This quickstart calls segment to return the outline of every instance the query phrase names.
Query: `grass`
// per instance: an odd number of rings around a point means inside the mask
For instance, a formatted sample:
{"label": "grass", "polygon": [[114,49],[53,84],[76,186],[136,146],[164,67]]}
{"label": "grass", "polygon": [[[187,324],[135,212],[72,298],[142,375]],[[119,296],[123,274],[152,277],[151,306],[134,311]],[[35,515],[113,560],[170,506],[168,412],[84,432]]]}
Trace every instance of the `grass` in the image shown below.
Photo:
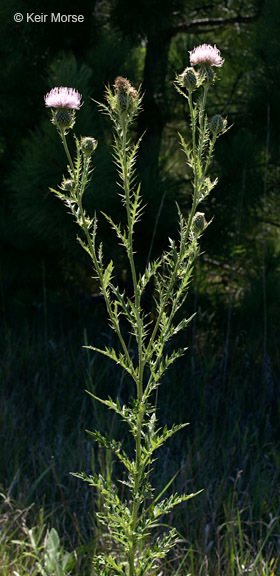
{"label": "grass", "polygon": [[[130,393],[129,383],[122,380],[122,373],[101,358],[82,349],[82,343],[110,339],[109,331],[103,331],[105,323],[102,306],[90,310],[92,320],[88,334],[83,331],[89,316],[88,310],[73,321],[73,313],[49,315],[47,329],[42,309],[19,326],[4,325],[1,342],[0,476],[1,480],[0,523],[0,576],[35,576],[38,572],[38,558],[28,556],[30,540],[29,528],[42,532],[37,554],[43,563],[48,530],[55,529],[60,539],[59,549],[73,553],[71,576],[91,576],[91,557],[103,545],[101,529],[95,514],[103,504],[84,484],[70,475],[70,471],[106,470],[107,477],[120,477],[122,472],[109,454],[95,448],[84,431],[97,426],[108,431],[112,424],[84,392],[85,387],[106,394],[118,395],[125,401]],[[178,492],[204,490],[201,494],[176,510],[171,521],[175,523],[182,538],[167,564],[162,566],[162,575],[221,576],[275,576],[279,573],[280,539],[280,465],[279,438],[267,403],[259,369],[258,342],[255,342],[255,365],[246,371],[249,349],[242,339],[242,350],[232,341],[231,355],[236,361],[231,364],[227,380],[223,382],[222,351],[213,335],[213,344],[209,345],[211,338],[203,333],[198,325],[194,352],[176,364],[163,383],[158,400],[160,423],[188,420],[191,424],[175,438],[159,455],[154,474],[159,493],[175,474],[174,487]],[[112,423],[118,431],[118,421]],[[184,337],[191,338],[191,331]],[[195,365],[191,360],[195,353]]]}

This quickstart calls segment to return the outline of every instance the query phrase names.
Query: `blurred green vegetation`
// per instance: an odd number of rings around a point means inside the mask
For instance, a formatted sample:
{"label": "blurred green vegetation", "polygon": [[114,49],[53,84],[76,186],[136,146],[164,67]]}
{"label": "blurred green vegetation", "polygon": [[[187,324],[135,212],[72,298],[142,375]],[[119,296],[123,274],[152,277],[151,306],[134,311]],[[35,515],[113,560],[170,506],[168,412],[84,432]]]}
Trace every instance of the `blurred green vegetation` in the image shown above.
{"label": "blurred green vegetation", "polygon": [[[190,203],[191,183],[178,143],[177,131],[187,134],[186,108],[173,87],[174,76],[188,66],[188,50],[201,43],[217,44],[225,60],[209,100],[209,116],[220,112],[233,128],[218,143],[212,170],[220,181],[204,207],[207,220],[214,218],[203,239],[203,253],[198,262],[184,313],[199,312],[180,343],[190,349],[165,379],[159,397],[159,421],[190,420],[191,426],[159,457],[165,483],[180,468],[175,484],[179,491],[205,488],[205,492],[180,511],[176,523],[186,542],[185,572],[223,576],[240,574],[233,564],[236,556],[248,569],[265,543],[257,562],[267,562],[267,571],[252,573],[273,576],[269,563],[279,552],[279,519],[280,361],[279,357],[280,293],[280,200],[280,117],[279,2],[275,0],[258,1],[154,0],[85,0],[78,10],[86,16],[84,24],[16,24],[12,19],[15,12],[39,11],[37,2],[13,1],[1,7],[1,48],[0,161],[2,178],[0,188],[0,304],[1,342],[0,478],[3,491],[8,490],[17,510],[35,502],[71,546],[86,546],[92,538],[98,539],[92,494],[67,474],[71,471],[114,465],[106,455],[95,452],[83,430],[97,425],[108,430],[111,425],[82,392],[88,387],[123,398],[129,397],[131,384],[95,355],[88,356],[82,346],[86,341],[99,345],[112,339],[87,257],[76,242],[76,228],[70,216],[48,190],[59,185],[67,167],[61,144],[44,106],[43,95],[56,85],[73,86],[83,94],[84,105],[77,115],[76,134],[99,139],[92,182],[86,193],[87,210],[111,213],[115,221],[123,218],[111,153],[112,134],[109,121],[99,113],[96,101],[103,101],[104,87],[121,74],[145,92],[143,107],[134,136],[144,134],[138,167],[146,209],[136,240],[138,267],[143,268],[149,255],[154,258],[166,245],[168,236],[176,236],[176,199],[186,214]],[[117,280],[129,291],[125,259],[110,230],[100,215],[100,236],[106,253],[117,260]],[[40,1],[40,13],[51,13],[49,1]],[[59,12],[69,14],[69,3],[64,0],[59,3]],[[36,512],[29,510],[29,522],[37,522]]]}

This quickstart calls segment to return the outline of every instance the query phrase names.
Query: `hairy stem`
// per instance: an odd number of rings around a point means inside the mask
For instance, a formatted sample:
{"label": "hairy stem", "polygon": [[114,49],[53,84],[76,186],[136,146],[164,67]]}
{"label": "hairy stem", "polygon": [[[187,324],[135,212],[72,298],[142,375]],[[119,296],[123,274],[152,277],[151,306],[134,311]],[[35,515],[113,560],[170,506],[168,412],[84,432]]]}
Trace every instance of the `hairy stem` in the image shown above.
{"label": "hairy stem", "polygon": [[135,312],[137,324],[137,332],[136,337],[138,349],[138,362],[137,393],[138,409],[136,419],[135,452],[135,465],[134,484],[132,492],[132,504],[130,534],[129,559],[128,557],[129,572],[129,576],[134,576],[135,572],[135,557],[137,549],[136,526],[137,526],[139,506],[139,491],[143,470],[142,461],[142,449],[141,440],[144,412],[144,408],[142,400],[143,396],[143,378],[145,362],[143,356],[143,325],[141,313],[140,290],[137,281],[136,270],[133,247],[133,226],[130,209],[131,203],[131,196],[129,170],[127,154],[128,146],[128,124],[125,120],[121,126],[121,135],[122,170],[123,186],[125,194],[128,232],[128,257],[131,270],[133,284],[135,307]]}
{"label": "hairy stem", "polygon": [[[82,199],[88,179],[90,163],[90,159],[89,158],[84,162],[81,183],[76,181],[76,187],[77,191],[76,196],[76,200],[79,210],[79,215],[81,219],[81,226],[85,235],[90,252],[91,258],[93,262],[94,268],[98,276],[100,283],[100,287],[105,300],[107,311],[118,336],[127,360],[131,365],[131,359],[118,324],[114,316],[107,291],[104,286],[103,277],[103,271],[101,266],[99,265],[95,249],[95,247],[90,235],[90,223],[87,222],[84,210],[82,203]],[[75,172],[74,165],[69,150],[65,136],[63,132],[61,132],[62,141],[71,169],[76,180],[77,180],[77,176]]]}
{"label": "hairy stem", "polygon": [[69,162],[70,167],[73,174],[74,176],[75,172],[73,162],[71,157],[66,139],[65,134],[63,130],[60,130],[60,133],[62,141],[67,158]]}
{"label": "hairy stem", "polygon": [[130,265],[132,277],[135,303],[135,310],[137,325],[138,366],[138,372],[137,395],[138,402],[142,400],[143,390],[143,374],[144,370],[143,353],[143,323],[141,317],[141,313],[140,290],[137,281],[136,270],[133,247],[133,224],[131,219],[130,206],[131,199],[130,198],[130,183],[128,171],[128,160],[127,156],[128,142],[128,123],[124,120],[121,126],[121,139],[122,161],[122,169],[123,185],[125,194],[128,231],[128,257]]}
{"label": "hairy stem", "polygon": [[203,134],[205,137],[206,121],[204,117],[208,87],[205,86],[202,101],[199,112],[199,120],[200,130],[198,152],[196,148],[196,112],[193,106],[191,94],[189,91],[189,103],[192,129],[193,155],[193,160],[192,167],[194,175],[194,188],[192,206],[183,238],[180,247],[179,256],[175,265],[171,276],[169,280],[169,284],[156,321],[146,352],[146,357],[148,357],[150,353],[160,325],[161,320],[167,304],[170,298],[184,254],[185,246],[188,240],[194,215],[199,201],[199,195],[200,181],[199,174],[201,162],[202,144]]}

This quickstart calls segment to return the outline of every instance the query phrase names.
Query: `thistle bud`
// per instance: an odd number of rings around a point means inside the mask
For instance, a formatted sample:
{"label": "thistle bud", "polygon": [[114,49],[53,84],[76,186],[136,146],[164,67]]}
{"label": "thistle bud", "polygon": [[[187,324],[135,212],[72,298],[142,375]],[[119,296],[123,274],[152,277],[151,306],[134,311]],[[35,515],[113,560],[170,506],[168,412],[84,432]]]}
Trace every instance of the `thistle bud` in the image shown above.
{"label": "thistle bud", "polygon": [[194,91],[197,87],[197,75],[195,71],[192,67],[187,67],[183,72],[183,73],[178,76],[178,82],[180,86],[188,90],[189,91]]}
{"label": "thistle bud", "polygon": [[210,65],[205,65],[200,68],[198,73],[199,75],[199,81],[200,85],[208,85],[212,84],[215,78],[215,73],[213,69]]}
{"label": "thistle bud", "polygon": [[63,190],[71,192],[74,187],[74,181],[70,179],[66,179],[62,181],[61,187]]}
{"label": "thistle bud", "polygon": [[125,77],[118,76],[115,80],[114,85],[115,91],[124,95],[128,92],[131,86],[131,85],[128,79],[124,78]]}
{"label": "thistle bud", "polygon": [[137,107],[138,99],[138,94],[137,90],[133,87],[127,79],[119,76],[115,80],[114,86],[117,99],[117,104],[121,112],[132,112]]}
{"label": "thistle bud", "polygon": [[192,222],[192,229],[195,235],[202,233],[207,223],[206,222],[204,215],[204,213],[197,212],[194,216]]}
{"label": "thistle bud", "polygon": [[216,135],[221,132],[226,128],[227,121],[224,119],[223,119],[221,115],[216,115],[214,116],[213,116],[209,124],[209,130],[210,130],[212,134]]}
{"label": "thistle bud", "polygon": [[75,121],[75,111],[71,109],[67,108],[59,108],[54,111],[53,112],[53,116],[52,121],[56,126],[62,130],[65,130],[73,128]]}
{"label": "thistle bud", "polygon": [[83,137],[81,140],[81,148],[83,153],[87,156],[88,156],[92,155],[96,148],[98,144],[97,140],[91,137]]}

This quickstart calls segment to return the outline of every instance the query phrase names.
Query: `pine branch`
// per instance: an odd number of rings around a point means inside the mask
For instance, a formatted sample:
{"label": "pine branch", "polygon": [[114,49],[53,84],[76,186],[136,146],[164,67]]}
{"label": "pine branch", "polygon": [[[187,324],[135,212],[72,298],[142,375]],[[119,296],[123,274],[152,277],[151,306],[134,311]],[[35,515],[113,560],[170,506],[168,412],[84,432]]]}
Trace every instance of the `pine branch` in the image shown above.
{"label": "pine branch", "polygon": [[258,11],[250,15],[239,15],[227,18],[218,17],[220,18],[200,18],[186,21],[176,26],[173,26],[169,31],[169,37],[172,38],[178,34],[183,33],[194,34],[198,35],[203,34],[214,31],[218,29],[226,27],[233,24],[249,24],[256,21],[260,17],[260,12]]}

